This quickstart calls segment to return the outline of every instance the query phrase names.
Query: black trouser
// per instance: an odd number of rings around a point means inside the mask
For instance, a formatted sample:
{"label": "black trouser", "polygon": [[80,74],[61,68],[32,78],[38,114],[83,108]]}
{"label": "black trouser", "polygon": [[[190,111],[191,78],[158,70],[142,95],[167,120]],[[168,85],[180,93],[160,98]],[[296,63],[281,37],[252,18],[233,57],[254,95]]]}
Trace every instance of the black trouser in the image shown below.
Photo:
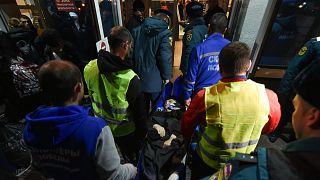
{"label": "black trouser", "polygon": [[200,179],[205,177],[213,175],[217,170],[209,166],[204,162],[203,161],[198,155],[196,151],[195,150],[192,154],[191,163],[190,162],[191,175],[191,179],[194,180]]}
{"label": "black trouser", "polygon": [[115,141],[115,142],[118,146],[124,159],[125,163],[131,163],[135,165],[137,164],[139,156],[139,150],[140,148],[138,140],[135,133],[131,133],[131,134],[125,136],[119,137],[114,137]]}
{"label": "black trouser", "polygon": [[143,95],[144,93],[145,106],[147,114],[149,114],[152,109],[150,109],[150,101],[151,103],[151,108],[153,108],[153,106],[157,103],[156,101],[158,100],[158,96],[159,97],[161,92],[151,92],[153,93],[144,92]]}

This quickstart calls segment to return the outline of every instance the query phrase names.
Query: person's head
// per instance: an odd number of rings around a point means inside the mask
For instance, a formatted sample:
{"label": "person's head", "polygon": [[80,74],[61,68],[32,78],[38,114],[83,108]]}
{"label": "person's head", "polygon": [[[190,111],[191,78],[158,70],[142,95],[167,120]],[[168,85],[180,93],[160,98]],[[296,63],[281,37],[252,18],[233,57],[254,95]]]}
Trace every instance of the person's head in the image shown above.
{"label": "person's head", "polygon": [[57,53],[58,52],[60,52],[63,47],[64,43],[64,42],[60,34],[57,30],[53,29],[45,29],[41,36],[41,37],[46,45],[48,45],[52,50],[53,51]]}
{"label": "person's head", "polygon": [[144,12],[145,8],[144,3],[139,0],[135,0],[133,3],[133,14],[136,16],[141,18],[142,20],[144,16]]}
{"label": "person's head", "polygon": [[8,24],[10,27],[11,28],[15,28],[20,27],[21,22],[20,21],[18,18],[13,17],[9,19]]}
{"label": "person's head", "polygon": [[33,24],[31,20],[28,16],[24,15],[21,15],[20,18],[20,22],[22,27],[29,28],[34,28]]}
{"label": "person's head", "polygon": [[166,6],[166,2],[167,1],[164,0],[160,1],[160,6]]}
{"label": "person's head", "polygon": [[223,13],[215,13],[211,18],[209,22],[208,34],[210,35],[214,33],[219,33],[223,34],[225,32],[228,22],[228,20],[225,14]]}
{"label": "person's head", "polygon": [[320,60],[316,60],[298,75],[295,79],[293,85],[296,92],[296,96],[293,100],[294,109],[295,109],[292,115],[292,124],[297,138],[299,139],[303,138],[316,137],[320,137],[320,98],[319,94],[320,90],[319,86],[315,84],[320,81]]}
{"label": "person's head", "polygon": [[242,42],[237,41],[229,44],[224,47],[221,51],[219,55],[219,66],[221,75],[224,77],[228,76],[245,75],[246,73],[249,69],[251,65],[250,54],[250,49],[246,44]]}
{"label": "person's head", "polygon": [[110,30],[108,38],[108,42],[110,47],[111,53],[115,55],[120,57],[121,59],[125,59],[125,58],[129,53],[131,49],[133,39],[129,31],[129,30],[124,27],[120,26],[115,26]]}
{"label": "person's head", "polygon": [[196,1],[195,1],[188,3],[186,7],[186,11],[187,15],[190,19],[193,19],[198,17],[202,17],[203,15],[203,4]]}
{"label": "person's head", "polygon": [[145,6],[143,2],[140,0],[135,0],[133,3],[133,11],[138,11],[143,12],[145,10]]}
{"label": "person's head", "polygon": [[99,6],[102,20],[110,20],[108,19],[113,18],[112,11],[112,7],[111,2],[108,1],[108,0],[104,0],[100,2]]}
{"label": "person's head", "polygon": [[169,24],[170,22],[170,16],[172,16],[172,13],[170,11],[163,9],[158,9],[154,11],[155,18],[156,17],[160,19],[162,19]]}
{"label": "person's head", "polygon": [[80,70],[73,64],[67,61],[59,60],[54,60],[46,63],[42,65],[39,71],[38,76],[41,89],[43,94],[46,99],[48,104],[54,106],[78,105],[81,100],[84,92],[82,80],[82,76]]}

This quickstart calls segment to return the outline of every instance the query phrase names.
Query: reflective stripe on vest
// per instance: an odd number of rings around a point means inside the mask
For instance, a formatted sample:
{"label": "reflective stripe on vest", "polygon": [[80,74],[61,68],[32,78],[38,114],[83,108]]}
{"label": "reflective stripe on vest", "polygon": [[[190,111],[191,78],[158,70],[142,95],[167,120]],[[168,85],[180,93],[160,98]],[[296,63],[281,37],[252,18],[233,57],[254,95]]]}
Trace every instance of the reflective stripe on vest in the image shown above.
{"label": "reflective stripe on vest", "polygon": [[96,104],[97,107],[104,110],[110,114],[112,113],[119,114],[125,114],[126,116],[127,112],[127,108],[113,108],[112,105],[111,107],[109,103],[101,103],[93,101],[92,102]]}
{"label": "reflective stripe on vest", "polygon": [[88,87],[89,93],[93,103],[92,104],[95,116],[99,117],[103,119],[108,122],[114,136],[119,137],[127,135],[135,131],[135,125],[133,121],[128,121],[128,109],[129,104],[126,99],[126,95],[131,79],[137,75],[130,69],[124,70],[107,74],[100,74],[97,64],[97,60],[91,60],[86,66],[84,70],[84,76]]}
{"label": "reflective stripe on vest", "polygon": [[100,116],[98,113],[97,115],[94,111],[94,114],[95,116],[105,120],[108,124],[121,125],[126,124],[131,122],[127,119],[125,119],[121,121],[116,120],[105,116]]}
{"label": "reflective stripe on vest", "polygon": [[269,102],[264,85],[256,83],[250,80],[239,82],[219,82],[217,84],[206,89],[205,99],[206,113],[206,119],[207,125],[204,129],[199,143],[197,147],[197,152],[204,162],[211,167],[217,169],[221,168],[228,159],[234,157],[236,152],[245,153],[250,153],[255,149],[261,134],[262,129],[268,120],[269,108]]}
{"label": "reflective stripe on vest", "polygon": [[211,139],[210,138],[206,133],[203,133],[202,136],[210,145],[215,146],[221,149],[221,150],[232,149],[236,149],[243,148],[247,146],[253,145],[258,143],[259,139],[255,140],[250,140],[246,142],[235,142],[231,143],[217,142]]}

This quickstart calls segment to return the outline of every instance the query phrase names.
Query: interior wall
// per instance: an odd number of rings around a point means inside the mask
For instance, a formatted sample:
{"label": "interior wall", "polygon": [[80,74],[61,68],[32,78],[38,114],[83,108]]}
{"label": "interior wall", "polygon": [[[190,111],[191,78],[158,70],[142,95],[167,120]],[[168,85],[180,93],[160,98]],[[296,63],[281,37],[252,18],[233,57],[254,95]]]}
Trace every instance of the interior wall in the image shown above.
{"label": "interior wall", "polygon": [[19,9],[15,0],[0,0],[0,8],[10,17],[17,17],[15,16],[20,15],[20,13]]}

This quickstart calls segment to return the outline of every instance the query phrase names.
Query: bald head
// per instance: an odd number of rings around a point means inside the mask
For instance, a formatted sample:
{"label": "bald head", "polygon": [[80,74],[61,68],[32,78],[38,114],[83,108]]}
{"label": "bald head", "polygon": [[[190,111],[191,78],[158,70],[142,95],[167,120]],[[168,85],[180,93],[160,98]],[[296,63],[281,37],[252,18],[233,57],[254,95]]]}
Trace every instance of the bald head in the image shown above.
{"label": "bald head", "polygon": [[55,61],[50,61],[42,65],[40,69],[38,74],[40,86],[43,92],[44,96],[47,100],[50,105],[59,106],[65,105],[69,103],[78,103],[74,101],[80,101],[83,95],[82,75],[79,69],[73,64],[67,61],[59,60],[53,60]]}

